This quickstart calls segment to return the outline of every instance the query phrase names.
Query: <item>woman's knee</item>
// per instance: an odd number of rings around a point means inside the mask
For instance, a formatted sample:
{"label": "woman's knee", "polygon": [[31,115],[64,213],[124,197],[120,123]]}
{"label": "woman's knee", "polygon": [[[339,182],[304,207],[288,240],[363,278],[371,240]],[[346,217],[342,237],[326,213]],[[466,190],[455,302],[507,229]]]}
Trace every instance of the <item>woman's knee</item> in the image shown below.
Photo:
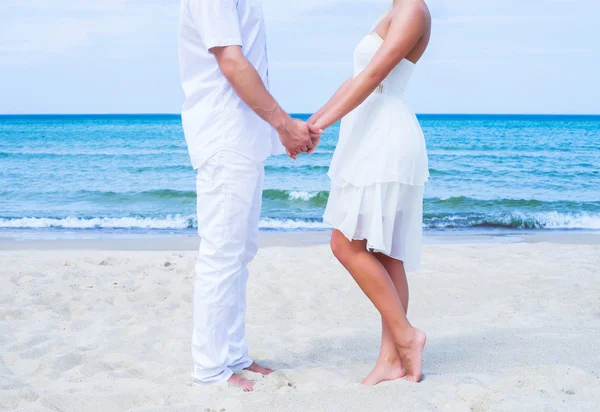
{"label": "woman's knee", "polygon": [[350,242],[340,231],[334,230],[331,237],[330,246],[333,253],[336,258],[342,263],[346,261],[349,255],[350,249]]}

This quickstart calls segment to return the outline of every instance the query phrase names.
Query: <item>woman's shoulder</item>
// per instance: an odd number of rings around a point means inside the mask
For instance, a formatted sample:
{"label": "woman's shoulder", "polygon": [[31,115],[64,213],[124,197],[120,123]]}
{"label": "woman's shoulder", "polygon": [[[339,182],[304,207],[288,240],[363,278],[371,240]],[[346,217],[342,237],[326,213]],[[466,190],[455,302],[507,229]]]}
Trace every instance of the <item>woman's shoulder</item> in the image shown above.
{"label": "woman's shoulder", "polygon": [[404,19],[408,18],[413,19],[418,19],[417,21],[425,24],[430,25],[431,21],[431,14],[427,5],[424,0],[412,0],[410,1],[405,1],[398,5],[394,6],[390,14],[390,19]]}

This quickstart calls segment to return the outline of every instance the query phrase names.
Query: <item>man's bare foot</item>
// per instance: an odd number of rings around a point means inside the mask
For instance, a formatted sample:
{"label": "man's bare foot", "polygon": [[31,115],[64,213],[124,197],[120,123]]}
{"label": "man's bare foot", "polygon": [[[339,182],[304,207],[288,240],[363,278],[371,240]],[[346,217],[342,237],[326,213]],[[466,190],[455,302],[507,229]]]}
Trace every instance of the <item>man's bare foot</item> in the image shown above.
{"label": "man's bare foot", "polygon": [[239,387],[242,389],[246,392],[252,392],[254,387],[254,382],[244,378],[239,375],[235,374],[233,374],[228,380],[227,382],[232,385]]}
{"label": "man's bare foot", "polygon": [[414,328],[414,335],[407,347],[403,347],[399,346],[398,348],[403,364],[406,368],[407,373],[405,379],[412,382],[420,382],[422,375],[422,356],[424,347],[426,343],[426,335],[424,331]]}
{"label": "man's bare foot", "polygon": [[394,380],[403,378],[406,374],[406,371],[401,362],[399,358],[397,360],[390,362],[385,362],[377,360],[378,362],[373,370],[363,381],[362,384],[366,386],[374,386],[382,382]]}
{"label": "man's bare foot", "polygon": [[266,376],[274,372],[274,370],[267,368],[261,366],[255,362],[253,362],[250,366],[244,369],[249,371],[255,373],[261,374]]}

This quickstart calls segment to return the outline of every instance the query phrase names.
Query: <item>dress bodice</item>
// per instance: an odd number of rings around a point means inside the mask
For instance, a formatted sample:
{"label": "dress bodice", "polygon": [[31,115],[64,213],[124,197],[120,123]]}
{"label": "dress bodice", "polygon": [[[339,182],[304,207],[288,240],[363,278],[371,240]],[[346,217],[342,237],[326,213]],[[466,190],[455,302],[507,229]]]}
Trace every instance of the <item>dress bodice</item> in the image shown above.
{"label": "dress bodice", "polygon": [[[377,88],[374,93],[394,96],[402,98],[405,90],[410,80],[415,64],[404,58],[389,74]],[[361,40],[357,46],[354,53],[354,75],[355,77],[365,69],[379,49],[383,43],[383,39],[376,33],[372,32]]]}

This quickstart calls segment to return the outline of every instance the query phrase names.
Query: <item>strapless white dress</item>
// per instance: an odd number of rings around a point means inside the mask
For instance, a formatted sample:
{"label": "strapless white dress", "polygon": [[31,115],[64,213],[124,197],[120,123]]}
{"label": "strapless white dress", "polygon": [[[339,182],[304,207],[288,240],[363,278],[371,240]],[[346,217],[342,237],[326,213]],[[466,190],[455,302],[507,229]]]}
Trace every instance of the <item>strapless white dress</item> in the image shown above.
{"label": "strapless white dress", "polygon": [[[420,270],[421,258],[423,199],[424,185],[429,179],[428,159],[425,140],[416,116],[402,98],[415,65],[404,58],[391,72],[377,89],[359,106],[342,120],[339,139],[328,174],[331,179],[331,190],[323,220],[342,232],[350,240],[367,240],[367,248],[404,262],[406,271]],[[384,41],[375,33],[371,33],[362,39],[356,48],[354,56],[354,76],[358,75],[369,63]]]}

